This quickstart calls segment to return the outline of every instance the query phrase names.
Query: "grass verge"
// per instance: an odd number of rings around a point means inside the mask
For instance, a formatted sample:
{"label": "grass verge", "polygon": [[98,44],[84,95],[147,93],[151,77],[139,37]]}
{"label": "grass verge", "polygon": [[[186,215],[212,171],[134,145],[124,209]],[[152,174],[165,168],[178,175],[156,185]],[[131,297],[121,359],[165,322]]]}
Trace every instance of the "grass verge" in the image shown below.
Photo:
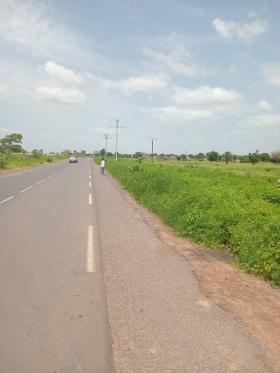
{"label": "grass verge", "polygon": [[121,159],[117,162],[109,160],[107,164],[108,169],[139,202],[158,215],[180,235],[213,248],[228,248],[235,254],[238,265],[249,272],[260,275],[280,286],[280,192],[277,181],[279,177],[279,166],[273,167],[266,173],[264,168],[252,165],[249,171],[247,164],[243,172],[242,165],[238,165],[239,171],[231,170],[226,166],[213,167],[213,165],[185,162],[185,164],[161,164],[146,162],[139,164],[135,160]]}
{"label": "grass verge", "polygon": [[51,163],[56,161],[65,159],[65,157],[61,155],[39,155],[35,156],[31,155],[15,154],[5,155],[7,154],[0,154],[0,170],[6,170],[25,167],[47,163]]}

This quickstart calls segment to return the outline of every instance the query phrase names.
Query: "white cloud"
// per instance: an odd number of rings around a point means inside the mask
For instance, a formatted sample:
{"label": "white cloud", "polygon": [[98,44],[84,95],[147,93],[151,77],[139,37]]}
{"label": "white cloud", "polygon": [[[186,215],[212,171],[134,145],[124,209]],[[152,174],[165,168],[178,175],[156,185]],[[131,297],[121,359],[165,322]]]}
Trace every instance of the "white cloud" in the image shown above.
{"label": "white cloud", "polygon": [[276,127],[280,129],[280,115],[278,114],[264,114],[260,115],[257,115],[253,116],[247,120],[246,124],[251,127],[268,128],[272,127]]}
{"label": "white cloud", "polygon": [[260,35],[264,33],[266,29],[266,25],[264,21],[256,20],[250,23],[241,24],[230,20],[228,21],[221,20],[220,18],[215,18],[212,23],[212,25],[217,33],[223,38],[228,39],[232,38],[236,38],[244,40],[249,40]]}
{"label": "white cloud", "polygon": [[50,86],[46,85],[44,86],[38,86],[36,90],[36,91],[40,98],[49,100],[58,101],[67,104],[79,104],[85,102],[86,98],[85,94],[83,92],[76,88],[65,88],[54,86]]}
{"label": "white cloud", "polygon": [[67,56],[72,58],[78,55],[79,59],[88,54],[86,49],[87,43],[84,38],[72,31],[64,25],[56,21],[54,17],[51,15],[46,2],[42,2],[31,0],[0,0],[0,39],[13,44],[18,48],[25,52],[39,57],[56,58],[60,57],[64,58]]}
{"label": "white cloud", "polygon": [[99,86],[104,89],[113,89],[118,90],[127,95],[134,93],[140,92],[145,93],[149,93],[158,92],[166,89],[168,85],[168,77],[164,74],[156,74],[136,76],[132,76],[125,79],[119,80],[112,80],[101,78],[91,74],[87,73],[86,76],[92,81]]}
{"label": "white cloud", "polygon": [[0,133],[1,133],[5,134],[9,132],[9,130],[5,127],[0,127]]}
{"label": "white cloud", "polygon": [[34,87],[36,79],[34,75],[33,71],[30,71],[23,66],[17,67],[12,63],[8,64],[3,64],[0,68],[0,96],[1,96],[7,99],[13,99],[16,97],[21,97],[21,98],[25,97],[34,98]]}
{"label": "white cloud", "polygon": [[263,73],[266,81],[270,84],[276,86],[280,86],[280,63],[274,62],[272,63],[268,63],[264,65],[263,69]]}
{"label": "white cloud", "polygon": [[152,108],[148,109],[143,107],[142,111],[151,115],[165,122],[178,122],[182,123],[191,121],[208,120],[214,118],[214,113],[209,110],[197,110],[180,108],[173,106],[165,106],[167,107]]}
{"label": "white cloud", "polygon": [[242,97],[237,91],[224,89],[225,88],[217,87],[202,86],[195,89],[184,88],[180,87],[175,87],[174,90],[173,101],[177,104],[193,104],[197,105],[202,104],[229,104],[240,101]]}
{"label": "white cloud", "polygon": [[257,105],[260,110],[263,110],[268,111],[272,110],[272,105],[266,101],[264,100],[260,100],[262,101],[259,101]]}
{"label": "white cloud", "polygon": [[79,85],[83,80],[83,75],[75,72],[71,69],[64,66],[51,61],[45,63],[44,69],[47,75],[47,79],[40,82],[36,89],[37,97],[48,100],[56,101],[61,103],[70,104],[79,104],[85,102],[86,96],[81,90],[75,87],[75,85]]}
{"label": "white cloud", "polygon": [[65,66],[58,64],[52,61],[49,61],[45,63],[45,70],[50,77],[53,77],[64,83],[75,84],[79,84],[83,81],[83,77],[81,73],[76,73],[72,70],[70,68],[66,68]]}
{"label": "white cloud", "polygon": [[214,71],[205,67],[199,65],[192,62],[191,56],[189,52],[187,51],[184,43],[178,35],[173,34],[164,39],[157,40],[152,47],[147,47],[143,48],[143,53],[147,56],[152,59],[154,63],[154,67],[159,70],[164,71],[178,75],[182,75],[192,77],[203,77],[211,75],[214,75]]}

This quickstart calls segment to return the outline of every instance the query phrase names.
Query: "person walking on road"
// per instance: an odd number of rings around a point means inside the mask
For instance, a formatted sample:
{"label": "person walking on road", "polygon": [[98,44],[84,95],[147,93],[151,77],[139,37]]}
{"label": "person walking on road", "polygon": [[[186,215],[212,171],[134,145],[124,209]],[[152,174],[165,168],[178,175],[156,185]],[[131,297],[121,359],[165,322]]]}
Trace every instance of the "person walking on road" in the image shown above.
{"label": "person walking on road", "polygon": [[100,166],[100,170],[102,175],[104,175],[105,167],[105,162],[104,158],[102,158]]}

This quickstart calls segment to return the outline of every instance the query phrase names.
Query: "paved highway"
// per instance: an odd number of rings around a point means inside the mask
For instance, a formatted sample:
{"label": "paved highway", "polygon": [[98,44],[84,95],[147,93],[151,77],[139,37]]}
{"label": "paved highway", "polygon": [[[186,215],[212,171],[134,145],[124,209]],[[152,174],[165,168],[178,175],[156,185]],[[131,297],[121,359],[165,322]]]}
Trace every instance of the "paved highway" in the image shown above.
{"label": "paved highway", "polygon": [[191,267],[185,259],[160,240],[137,206],[108,174],[101,176],[97,167],[87,158],[76,164],[62,163],[0,175],[0,366],[0,373],[90,373],[117,372],[121,373],[168,372],[185,373],[206,372],[225,373],[231,372],[246,373],[262,373],[272,371],[264,364],[262,347],[232,315],[222,310],[201,293]]}
{"label": "paved highway", "polygon": [[21,171],[0,176],[0,292],[1,296],[0,313],[0,373],[103,372],[113,372],[110,332],[108,327],[103,277],[100,259],[98,228],[94,206],[90,161],[86,159],[77,164],[63,163]]}

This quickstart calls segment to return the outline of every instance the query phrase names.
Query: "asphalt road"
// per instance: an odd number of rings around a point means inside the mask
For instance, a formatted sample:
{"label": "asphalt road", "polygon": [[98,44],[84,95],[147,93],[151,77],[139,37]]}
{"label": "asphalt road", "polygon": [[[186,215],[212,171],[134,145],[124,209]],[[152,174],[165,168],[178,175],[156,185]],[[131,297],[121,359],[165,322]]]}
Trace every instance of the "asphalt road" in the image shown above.
{"label": "asphalt road", "polygon": [[90,161],[86,159],[77,164],[63,163],[0,175],[0,354],[0,373],[28,373],[113,372],[113,368],[110,333],[107,322],[106,304],[102,269],[100,260],[98,226],[96,219],[92,186]]}
{"label": "asphalt road", "polygon": [[101,176],[97,167],[87,158],[76,164],[61,163],[0,176],[0,373],[26,373],[117,372],[121,373],[158,372],[195,373],[270,372],[263,361],[261,348],[243,326],[228,313],[219,308],[201,293],[188,262],[159,239],[154,230],[146,221],[137,206],[108,174]]}

